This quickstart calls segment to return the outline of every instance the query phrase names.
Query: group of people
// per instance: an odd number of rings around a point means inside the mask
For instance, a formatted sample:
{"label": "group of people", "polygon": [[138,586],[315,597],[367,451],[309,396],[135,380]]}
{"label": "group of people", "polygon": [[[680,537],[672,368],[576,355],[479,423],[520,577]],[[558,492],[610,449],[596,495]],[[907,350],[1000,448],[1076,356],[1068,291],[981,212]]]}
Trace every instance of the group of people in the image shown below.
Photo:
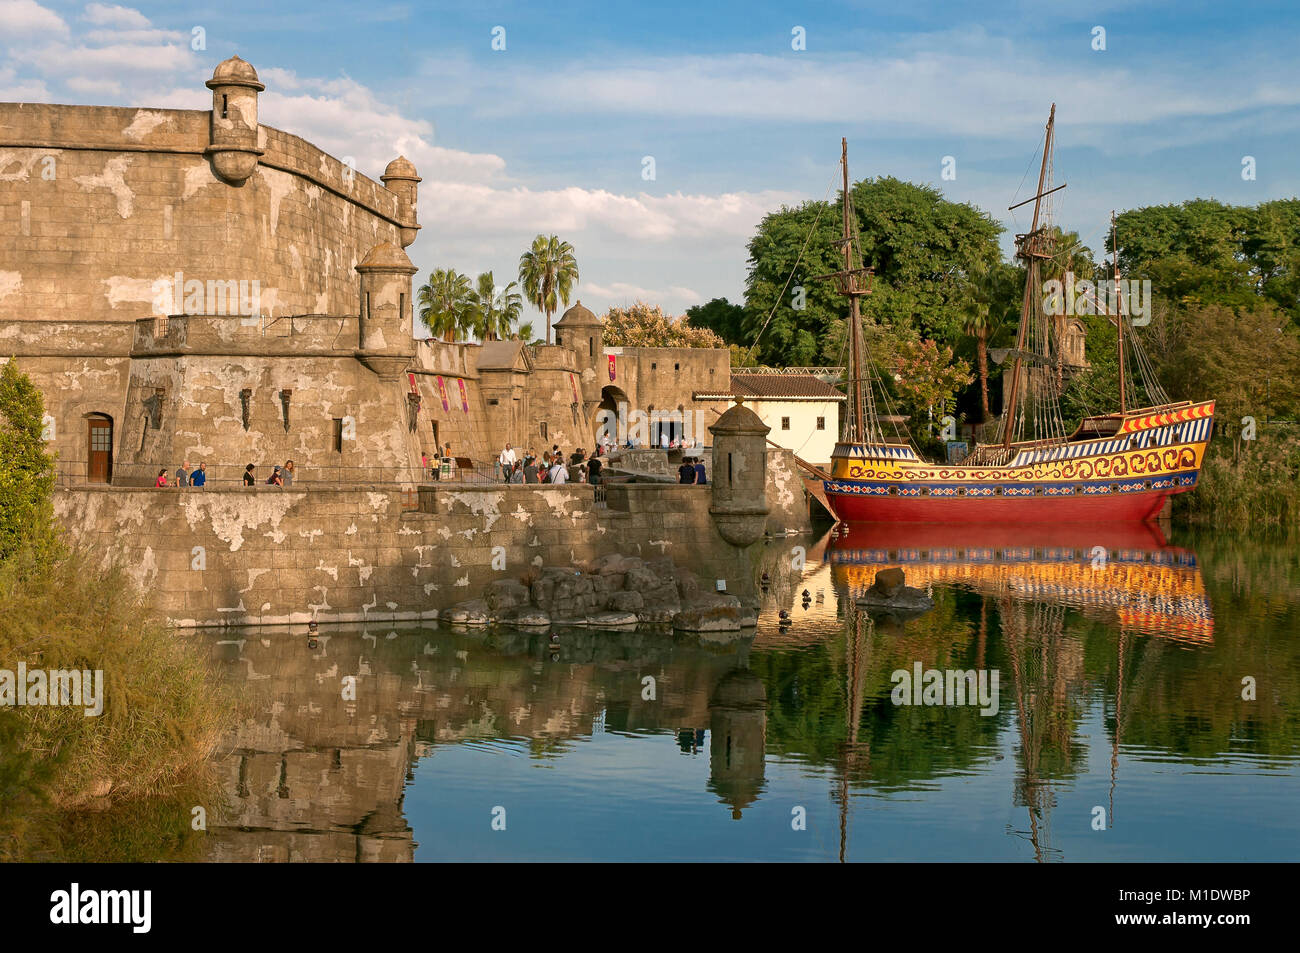
{"label": "group of people", "polygon": [[558,445],[553,445],[551,449],[542,453],[540,459],[532,450],[520,454],[507,442],[498,459],[499,472],[503,482],[518,484],[538,484],[547,483],[555,485],[571,483],[601,484],[603,465],[599,451],[588,459],[584,449],[580,448],[571,454],[567,463]]}
{"label": "group of people", "polygon": [[206,463],[200,463],[197,469],[191,471],[188,462],[184,462],[181,467],[176,470],[173,477],[169,480],[168,472],[165,468],[160,470],[156,477],[154,487],[159,488],[171,486],[186,488],[190,487],[201,488],[206,485]]}
{"label": "group of people", "polygon": [[[206,463],[200,463],[197,469],[191,470],[187,461],[169,478],[167,469],[161,469],[156,477],[154,486],[159,488],[172,486],[182,488],[202,488],[206,486]],[[290,459],[282,466],[278,465],[274,466],[272,472],[264,482],[268,485],[284,487],[292,485],[296,474],[294,462]],[[251,463],[246,466],[243,476],[243,486],[253,486],[257,484],[256,465]]]}
{"label": "group of people", "polygon": [[679,484],[689,484],[704,485],[708,483],[705,465],[700,457],[684,457],[683,462],[679,468]]}
{"label": "group of people", "polygon": [[455,459],[452,455],[452,444],[448,442],[441,448],[435,447],[434,453],[437,458],[431,461],[427,453],[422,451],[421,456],[422,471],[434,480],[440,480],[444,464],[450,470],[455,463]]}

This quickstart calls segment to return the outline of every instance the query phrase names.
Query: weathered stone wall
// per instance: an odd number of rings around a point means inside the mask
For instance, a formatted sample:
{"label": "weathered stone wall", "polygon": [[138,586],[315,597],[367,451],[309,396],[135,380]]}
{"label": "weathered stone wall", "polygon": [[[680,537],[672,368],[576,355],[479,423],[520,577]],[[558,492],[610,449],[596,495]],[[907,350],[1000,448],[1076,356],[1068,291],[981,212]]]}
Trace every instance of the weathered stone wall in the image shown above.
{"label": "weathered stone wall", "polygon": [[183,625],[276,624],[319,620],[376,621],[429,618],[442,609],[477,596],[490,581],[520,577],[545,566],[567,566],[613,553],[647,557],[667,556],[710,579],[731,576],[732,585],[753,584],[749,556],[720,540],[709,515],[710,491],[704,487],[642,486],[610,487],[608,509],[595,508],[592,487],[424,486],[418,497],[423,511],[403,510],[416,502],[393,486],[286,489],[214,487],[205,490],[87,487],[62,489],[56,493],[56,512],[73,537],[120,559],[165,615]]}
{"label": "weathered stone wall", "polygon": [[0,316],[12,320],[92,322],[131,320],[154,313],[155,280],[172,281],[176,272],[201,281],[259,281],[264,314],[340,314],[356,312],[357,264],[374,244],[400,241],[399,196],[299,138],[264,126],[259,129],[259,146],[266,151],[251,178],[238,188],[218,180],[203,153],[209,144],[210,111],[0,103],[0,289]]}
{"label": "weathered stone wall", "polygon": [[[128,463],[121,451],[130,448],[138,457],[142,443],[125,441],[122,424],[139,416],[128,402],[128,356],[138,340],[133,322],[145,316],[198,312],[237,315],[255,305],[257,314],[242,316],[243,336],[279,337],[284,327],[273,319],[288,314],[357,315],[359,306],[357,265],[374,245],[412,235],[413,212],[398,195],[295,136],[263,126],[258,128],[258,147],[265,151],[250,179],[237,187],[219,179],[204,152],[210,141],[210,111],[0,103],[0,353],[15,356],[45,396],[53,427],[52,445],[71,472],[87,456],[85,415],[98,412],[114,420],[116,464]],[[190,326],[190,353],[272,353],[276,346],[248,351],[223,336],[229,322],[204,335],[197,321]],[[355,325],[332,340],[336,354],[350,352],[357,342]],[[198,282],[202,291],[198,298],[186,282]],[[217,456],[231,448],[210,443]]]}

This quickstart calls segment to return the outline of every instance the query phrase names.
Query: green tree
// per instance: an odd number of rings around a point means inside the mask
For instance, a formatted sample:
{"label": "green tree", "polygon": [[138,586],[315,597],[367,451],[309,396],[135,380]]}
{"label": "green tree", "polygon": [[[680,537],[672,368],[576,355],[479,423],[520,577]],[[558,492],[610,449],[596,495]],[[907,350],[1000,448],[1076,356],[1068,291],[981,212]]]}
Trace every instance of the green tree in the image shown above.
{"label": "green tree", "polygon": [[435,337],[441,337],[444,341],[451,342],[476,330],[480,321],[475,295],[468,276],[451,269],[438,268],[431,273],[429,282],[418,288],[419,318]]}
{"label": "green tree", "polygon": [[909,429],[913,437],[924,445],[924,440],[942,417],[955,411],[958,392],[974,381],[968,362],[955,357],[951,347],[921,337],[909,328],[887,331],[880,338],[880,348],[899,410],[911,417]]}
{"label": "green tree", "polygon": [[727,344],[745,344],[744,330],[745,324],[745,309],[743,305],[730,303],[725,297],[717,297],[702,305],[697,305],[686,309],[686,316],[693,326],[713,331]]}
{"label": "green tree", "polygon": [[515,340],[519,340],[528,343],[532,341],[534,337],[534,326],[532,322],[525,322],[518,325],[511,337]]}
{"label": "green tree", "polygon": [[[851,187],[857,235],[855,240],[865,266],[875,269],[871,294],[863,298],[863,315],[881,324],[913,327],[921,335],[949,344],[960,339],[965,322],[963,314],[973,287],[971,275],[1001,260],[998,240],[1002,226],[975,206],[945,200],[938,189],[888,177],[860,181]],[[842,363],[848,307],[834,280],[811,280],[843,268],[839,200],[833,204],[813,201],[794,208],[785,207],[764,217],[750,243],[743,341],[759,339],[758,354],[762,362],[777,364]]]}
{"label": "green tree", "polygon": [[518,283],[512,281],[498,291],[495,286],[493,273],[489,271],[478,276],[473,296],[478,322],[477,332],[482,340],[498,340],[510,336],[511,329],[518,320],[522,311],[523,299],[518,290]]}
{"label": "green tree", "polygon": [[875,270],[873,293],[864,299],[864,312],[882,323],[909,324],[923,336],[945,343],[954,343],[962,334],[963,304],[971,292],[971,275],[1002,259],[998,242],[1003,227],[988,214],[967,203],[948,202],[937,188],[887,177],[860,181],[851,188],[864,265]]}
{"label": "green tree", "polygon": [[55,459],[47,450],[43,436],[44,402],[39,391],[11,358],[0,369],[0,559],[9,557],[27,542],[39,556],[50,555],[53,545],[53,515],[52,496],[55,483]]}
{"label": "green tree", "polygon": [[988,348],[990,340],[1003,328],[1017,319],[1014,303],[1017,289],[1023,287],[1023,272],[1013,266],[999,262],[981,263],[970,274],[970,290],[964,303],[963,320],[963,331],[975,339],[977,368],[980,390],[982,421],[990,420]]}
{"label": "green tree", "polygon": [[839,236],[839,218],[825,202],[808,202],[794,208],[784,207],[765,216],[748,246],[749,264],[745,290],[745,312],[737,343],[752,348],[760,363],[787,365],[835,364],[840,355],[836,329],[844,324],[848,306],[832,282],[809,280],[815,276],[832,272],[843,266],[834,244]]}
{"label": "green tree", "polygon": [[548,344],[552,341],[552,316],[561,304],[568,305],[572,289],[579,279],[579,270],[572,245],[554,235],[548,237],[538,234],[530,249],[521,255],[519,263],[519,281],[529,302],[546,314],[546,340]]}

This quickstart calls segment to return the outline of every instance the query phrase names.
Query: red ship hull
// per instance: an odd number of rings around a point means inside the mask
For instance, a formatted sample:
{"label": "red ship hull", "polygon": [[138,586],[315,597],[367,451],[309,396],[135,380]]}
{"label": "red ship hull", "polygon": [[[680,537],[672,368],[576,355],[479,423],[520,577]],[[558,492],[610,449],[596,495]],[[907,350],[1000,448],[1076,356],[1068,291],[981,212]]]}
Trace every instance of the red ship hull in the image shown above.
{"label": "red ship hull", "polygon": [[1172,491],[1151,491],[1123,495],[1109,494],[1089,497],[963,498],[907,498],[836,493],[827,488],[827,496],[839,521],[855,523],[931,523],[1040,524],[1150,521],[1156,519]]}

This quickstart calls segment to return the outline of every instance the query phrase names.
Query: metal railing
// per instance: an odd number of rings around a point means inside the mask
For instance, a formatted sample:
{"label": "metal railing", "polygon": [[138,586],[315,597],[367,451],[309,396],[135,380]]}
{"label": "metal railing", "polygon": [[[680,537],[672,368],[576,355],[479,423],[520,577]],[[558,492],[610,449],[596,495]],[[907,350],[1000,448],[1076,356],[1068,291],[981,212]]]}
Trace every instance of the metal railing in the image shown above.
{"label": "metal railing", "polygon": [[[505,483],[500,466],[497,462],[457,456],[452,463],[445,465],[440,461],[431,461],[429,467],[368,467],[337,465],[300,465],[296,462],[291,489],[306,489],[313,485],[344,486],[414,486],[422,484],[501,485]],[[161,466],[114,462],[111,486],[153,487]],[[88,461],[59,459],[56,464],[56,486],[67,487],[107,484],[89,479]],[[206,464],[206,486],[220,487],[243,486],[244,464]],[[260,487],[277,488],[267,482],[277,464],[255,464],[253,489]],[[587,468],[584,464],[569,464],[570,484],[585,484]],[[169,488],[175,489],[175,473],[182,463],[178,462],[165,470]],[[198,464],[191,460],[190,474],[196,471]],[[519,481],[522,485],[522,465],[519,466]],[[551,486],[547,483],[530,485]]]}

